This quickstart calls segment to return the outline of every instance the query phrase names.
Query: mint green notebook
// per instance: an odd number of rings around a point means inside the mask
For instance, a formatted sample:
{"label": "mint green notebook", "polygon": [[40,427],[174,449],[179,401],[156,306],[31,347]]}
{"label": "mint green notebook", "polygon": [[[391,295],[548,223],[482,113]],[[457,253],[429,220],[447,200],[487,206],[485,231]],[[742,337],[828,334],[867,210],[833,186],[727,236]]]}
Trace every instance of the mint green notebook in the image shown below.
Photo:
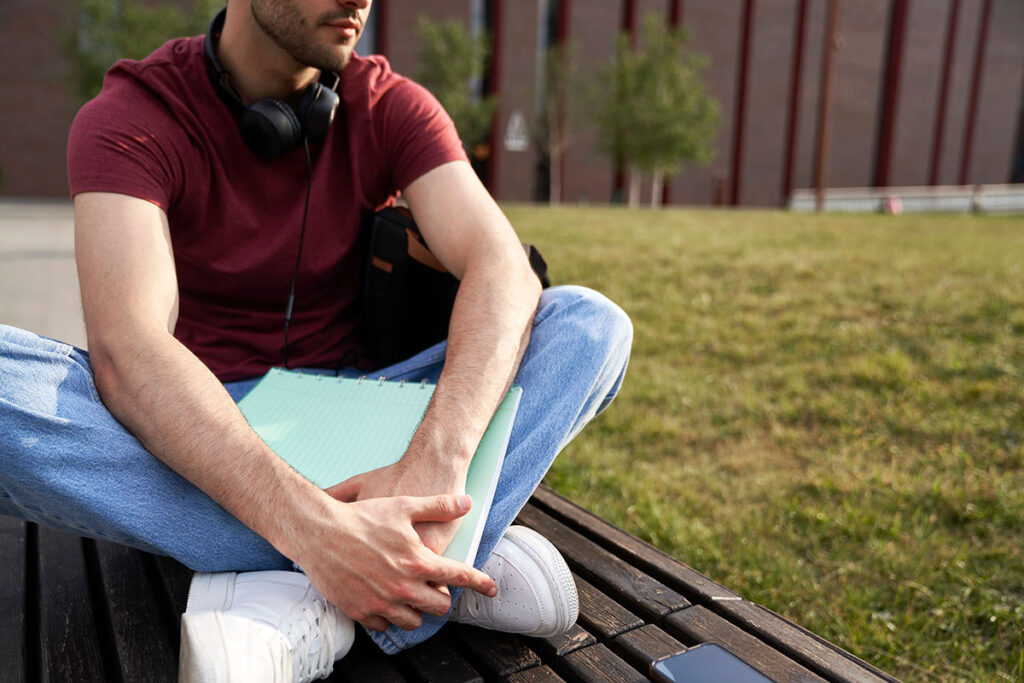
{"label": "mint green notebook", "polygon": [[[425,412],[436,385],[365,379],[353,379],[303,373],[274,368],[238,404],[252,428],[281,457],[297,471],[321,488],[327,488],[357,474],[397,462],[402,457]],[[458,533],[444,553],[446,557],[473,564],[486,518],[490,508],[522,390],[514,385],[500,405],[481,441],[468,471],[466,489],[473,501],[472,509],[463,517]]]}

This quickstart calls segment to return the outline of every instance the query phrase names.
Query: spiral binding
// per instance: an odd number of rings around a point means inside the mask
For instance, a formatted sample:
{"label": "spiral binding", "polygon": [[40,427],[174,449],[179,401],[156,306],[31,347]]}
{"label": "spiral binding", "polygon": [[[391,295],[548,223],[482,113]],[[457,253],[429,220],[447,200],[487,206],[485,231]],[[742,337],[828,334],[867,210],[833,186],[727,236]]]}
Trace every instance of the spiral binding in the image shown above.
{"label": "spiral binding", "polygon": [[[330,376],[318,373],[311,373],[296,369],[287,371],[299,376],[306,377],[306,376],[315,377],[318,382]],[[389,379],[382,375],[377,378],[377,385],[381,386]],[[425,389],[429,381],[425,378],[419,381],[419,389]],[[357,385],[361,385],[367,378],[365,374],[356,379]],[[404,388],[407,382],[404,378],[398,381],[399,388]],[[350,378],[337,375],[334,379],[339,382]],[[276,367],[271,369],[274,372],[285,372],[286,370],[281,368]]]}

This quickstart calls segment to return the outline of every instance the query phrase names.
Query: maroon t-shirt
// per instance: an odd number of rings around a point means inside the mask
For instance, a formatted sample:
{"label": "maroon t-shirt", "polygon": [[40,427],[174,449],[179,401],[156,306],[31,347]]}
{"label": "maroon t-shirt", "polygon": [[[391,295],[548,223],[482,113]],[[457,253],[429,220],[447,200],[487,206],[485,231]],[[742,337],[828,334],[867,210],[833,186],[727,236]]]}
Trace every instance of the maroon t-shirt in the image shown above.
{"label": "maroon t-shirt", "polygon": [[[283,318],[297,253],[307,185],[305,155],[301,147],[273,161],[263,161],[246,148],[234,113],[219,99],[206,73],[202,37],[172,40],[142,61],[120,61],[107,74],[102,92],[80,110],[72,126],[67,154],[71,195],[94,191],[119,193],[149,200],[168,215],[180,297],[175,335],[223,381],[253,377],[282,362]],[[384,57],[354,57],[342,74],[339,90],[342,103],[324,143],[312,147],[312,189],[288,346],[290,367],[335,367],[340,363],[353,364],[359,353],[356,331],[359,282],[365,244],[358,236],[363,219],[427,171],[466,156],[449,117],[428,91],[393,72]]]}

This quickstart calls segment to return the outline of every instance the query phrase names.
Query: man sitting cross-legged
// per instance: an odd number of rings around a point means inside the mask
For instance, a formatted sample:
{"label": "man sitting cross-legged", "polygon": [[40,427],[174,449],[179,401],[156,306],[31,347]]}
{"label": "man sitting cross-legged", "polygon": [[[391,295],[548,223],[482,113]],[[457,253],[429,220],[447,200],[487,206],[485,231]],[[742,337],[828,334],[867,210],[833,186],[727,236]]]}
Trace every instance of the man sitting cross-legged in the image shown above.
{"label": "man sitting cross-legged", "polygon": [[[392,72],[385,59],[352,54],[370,11],[370,0],[231,0],[206,35],[170,41],[141,62],[122,61],[109,70],[102,93],[78,113],[69,138],[69,183],[74,197],[76,246],[89,353],[6,326],[0,332],[0,513],[170,556],[197,571],[183,623],[181,674],[185,680],[308,680],[326,675],[348,648],[357,622],[389,654],[422,642],[450,619],[535,636],[563,632],[576,618],[575,588],[564,562],[549,542],[529,530],[509,526],[559,452],[618,392],[628,360],[632,329],[623,311],[598,293],[576,286],[541,289],[511,226],[471,170],[450,119],[427,91]],[[322,491],[294,471],[256,436],[235,405],[270,368],[279,365],[347,376],[363,374],[438,383],[425,417],[400,461]],[[357,336],[359,274],[367,246],[359,236],[363,219],[402,194],[434,255],[461,281],[446,341],[386,368],[372,368]],[[500,399],[513,381],[524,390],[474,568],[440,556],[470,502],[462,495],[469,461]]]}

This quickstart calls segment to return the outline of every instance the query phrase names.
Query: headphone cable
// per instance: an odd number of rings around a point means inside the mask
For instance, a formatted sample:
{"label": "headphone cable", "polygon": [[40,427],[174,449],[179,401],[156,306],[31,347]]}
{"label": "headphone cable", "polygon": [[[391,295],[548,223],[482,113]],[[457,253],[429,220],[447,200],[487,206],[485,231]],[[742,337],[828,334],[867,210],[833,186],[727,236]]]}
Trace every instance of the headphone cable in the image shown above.
{"label": "headphone cable", "polygon": [[303,134],[303,146],[305,153],[307,177],[307,187],[296,260],[284,317],[284,331],[283,362],[285,369],[289,369],[288,358],[288,334],[292,316],[295,297],[296,284],[302,255],[311,191],[312,178],[311,157],[308,142],[308,136]]}

